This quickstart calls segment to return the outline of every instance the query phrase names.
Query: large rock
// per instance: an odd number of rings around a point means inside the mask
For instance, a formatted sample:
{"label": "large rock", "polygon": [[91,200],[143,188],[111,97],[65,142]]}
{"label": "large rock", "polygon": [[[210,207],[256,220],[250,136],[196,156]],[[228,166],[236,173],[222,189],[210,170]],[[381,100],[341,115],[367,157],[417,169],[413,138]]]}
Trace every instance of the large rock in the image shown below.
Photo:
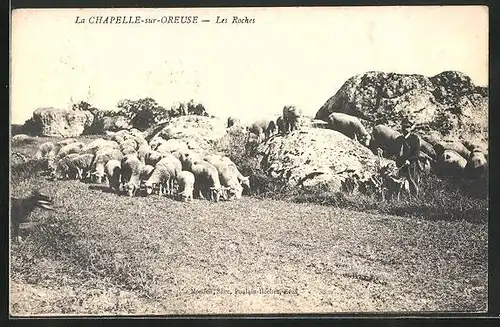
{"label": "large rock", "polygon": [[160,137],[166,140],[175,139],[185,142],[190,149],[202,151],[211,149],[226,133],[226,121],[216,118],[194,115],[188,115],[172,119],[164,128],[157,133],[154,137]]}
{"label": "large rock", "polygon": [[427,130],[437,130],[443,135],[458,139],[465,139],[472,135],[481,134],[486,140],[488,136],[488,91],[486,87],[475,86],[467,75],[454,71],[446,71],[430,78],[420,75],[398,74],[373,71],[351,77],[318,111],[315,118],[325,120],[331,112],[343,112],[367,120],[366,125],[370,127],[377,123],[382,123],[392,127],[398,127],[403,116],[411,116]]}
{"label": "large rock", "polygon": [[115,115],[117,116],[108,116],[100,117],[99,120],[100,120],[99,124],[102,128],[102,132],[104,132],[108,131],[115,132],[122,130],[127,130],[131,128],[132,128],[132,126],[128,118],[124,116],[120,115]]}
{"label": "large rock", "polygon": [[[332,191],[339,191],[345,178],[355,173],[359,174],[360,178],[365,178],[376,172],[380,164],[377,157],[367,148],[338,132],[329,129],[311,128],[307,127],[284,136],[275,136],[258,146],[258,151],[261,157],[261,166],[267,174],[274,178],[283,179],[291,186],[297,185],[300,181],[303,186],[311,186],[322,183],[327,183]],[[387,160],[383,159],[382,164],[387,164]],[[311,178],[304,179],[310,174]]]}
{"label": "large rock", "polygon": [[94,117],[90,112],[60,109],[50,107],[46,108],[40,108],[34,111],[33,116],[34,121],[40,126],[40,134],[43,136],[75,137],[80,135],[84,132],[85,128],[92,124]]}

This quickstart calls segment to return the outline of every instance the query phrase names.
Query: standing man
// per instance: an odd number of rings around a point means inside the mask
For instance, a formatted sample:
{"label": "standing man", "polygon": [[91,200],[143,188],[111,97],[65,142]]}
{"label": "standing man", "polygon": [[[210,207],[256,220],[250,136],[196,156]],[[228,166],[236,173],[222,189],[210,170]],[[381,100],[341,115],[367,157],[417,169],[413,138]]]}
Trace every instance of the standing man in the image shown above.
{"label": "standing man", "polygon": [[403,118],[401,126],[401,131],[402,135],[397,139],[400,148],[396,162],[397,167],[400,169],[400,175],[405,177],[408,179],[410,188],[410,193],[417,196],[419,191],[418,185],[420,181],[419,157],[420,155],[421,142],[419,136],[411,132],[415,129],[416,124],[407,118]]}

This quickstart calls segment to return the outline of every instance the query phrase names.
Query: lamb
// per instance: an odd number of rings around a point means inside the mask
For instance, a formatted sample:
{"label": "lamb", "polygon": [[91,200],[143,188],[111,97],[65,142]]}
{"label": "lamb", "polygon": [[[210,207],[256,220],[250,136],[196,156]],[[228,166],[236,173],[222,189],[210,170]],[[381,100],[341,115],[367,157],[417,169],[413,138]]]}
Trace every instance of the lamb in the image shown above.
{"label": "lamb", "polygon": [[123,188],[125,192],[127,192],[130,197],[134,196],[140,187],[140,175],[143,165],[138,158],[134,155],[126,155],[122,160],[121,166],[122,168],[122,178]]}
{"label": "lamb", "polygon": [[114,191],[118,194],[120,192],[120,188],[121,166],[121,162],[118,160],[112,159],[107,162],[105,166],[105,173],[108,180],[109,185],[110,189]]}
{"label": "lamb", "polygon": [[64,157],[69,154],[78,153],[80,153],[82,150],[84,146],[85,145],[81,142],[75,142],[77,143],[72,143],[65,146],[61,147],[58,153],[57,154],[56,159],[60,159]]}
{"label": "lamb", "polygon": [[181,171],[181,172],[178,177],[177,182],[179,186],[178,196],[181,201],[186,201],[184,202],[191,201],[193,198],[195,178],[195,177],[192,172],[186,171]]}
{"label": "lamb", "polygon": [[76,166],[78,178],[81,180],[85,179],[90,177],[91,168],[94,161],[94,155],[92,154],[78,154],[78,156],[74,157],[71,161],[72,165]]}
{"label": "lamb", "polygon": [[357,140],[362,144],[368,147],[370,145],[370,141],[371,137],[361,122],[357,117],[342,113],[334,112],[328,116],[327,122],[329,128],[337,131],[347,136],[352,139]]}
{"label": "lamb", "polygon": [[101,183],[105,175],[105,165],[108,161],[113,159],[118,160],[122,160],[123,156],[119,150],[115,149],[106,148],[98,151],[95,156],[94,161],[92,165],[93,171],[91,175],[94,181],[94,182]]}

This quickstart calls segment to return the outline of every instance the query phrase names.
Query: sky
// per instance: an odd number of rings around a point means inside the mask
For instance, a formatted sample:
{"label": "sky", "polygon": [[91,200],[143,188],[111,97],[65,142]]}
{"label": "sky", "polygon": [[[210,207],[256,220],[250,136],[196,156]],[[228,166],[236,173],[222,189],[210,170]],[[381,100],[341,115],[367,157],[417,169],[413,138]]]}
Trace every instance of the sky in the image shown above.
{"label": "sky", "polygon": [[[233,116],[245,122],[278,116],[284,105],[294,104],[311,117],[352,76],[369,71],[380,71],[431,76],[447,70],[458,70],[470,76],[476,85],[488,86],[488,8],[484,6],[443,6],[421,7],[210,8],[176,9],[62,9],[15,10],[12,15],[11,34],[11,123],[23,123],[39,107],[69,108],[71,104],[84,100],[101,109],[114,109],[119,100],[151,97],[167,109],[177,102],[192,100],[203,104],[209,113],[222,118]],[[89,17],[113,15],[160,19],[164,16],[196,15],[211,22],[186,25],[176,24],[89,24]],[[255,18],[253,24],[232,24],[232,16]],[[217,16],[228,18],[228,24],[215,24]],[[77,16],[84,19],[87,23],[75,24]]]}

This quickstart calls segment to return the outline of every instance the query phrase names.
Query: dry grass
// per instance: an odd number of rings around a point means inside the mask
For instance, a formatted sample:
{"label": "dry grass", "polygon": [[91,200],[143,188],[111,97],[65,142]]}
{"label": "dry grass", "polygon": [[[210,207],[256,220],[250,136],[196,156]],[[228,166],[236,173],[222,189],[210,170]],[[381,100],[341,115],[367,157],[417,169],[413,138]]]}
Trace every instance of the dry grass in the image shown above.
{"label": "dry grass", "polygon": [[[409,218],[355,211],[329,206],[244,196],[241,201],[214,203],[198,200],[188,204],[157,196],[129,198],[106,192],[105,188],[76,181],[46,181],[34,166],[29,169],[14,167],[12,194],[18,197],[34,187],[54,196],[58,212],[37,210],[31,217],[37,223],[23,244],[11,244],[11,314],[149,314],[334,312],[375,311],[413,311],[432,310],[455,311],[478,311],[486,309],[487,283],[487,221]],[[37,142],[14,150],[34,154]]]}

